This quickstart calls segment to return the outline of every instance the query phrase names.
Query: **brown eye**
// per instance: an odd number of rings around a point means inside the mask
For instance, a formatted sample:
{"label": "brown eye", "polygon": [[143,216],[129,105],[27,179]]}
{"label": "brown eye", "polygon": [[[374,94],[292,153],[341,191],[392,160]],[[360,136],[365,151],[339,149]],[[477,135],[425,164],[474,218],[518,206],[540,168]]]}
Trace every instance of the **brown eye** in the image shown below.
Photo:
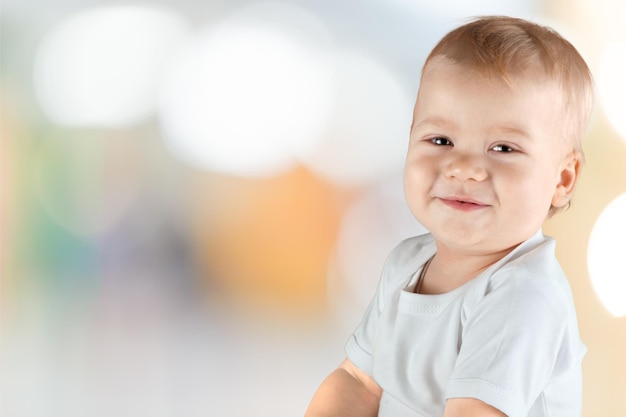
{"label": "brown eye", "polygon": [[452,146],[452,142],[448,139],[443,137],[434,137],[436,138],[432,138],[431,141],[434,145],[443,146]]}
{"label": "brown eye", "polygon": [[499,144],[501,145],[496,145],[492,147],[492,149],[493,151],[506,153],[514,152],[514,149],[511,147],[507,145]]}

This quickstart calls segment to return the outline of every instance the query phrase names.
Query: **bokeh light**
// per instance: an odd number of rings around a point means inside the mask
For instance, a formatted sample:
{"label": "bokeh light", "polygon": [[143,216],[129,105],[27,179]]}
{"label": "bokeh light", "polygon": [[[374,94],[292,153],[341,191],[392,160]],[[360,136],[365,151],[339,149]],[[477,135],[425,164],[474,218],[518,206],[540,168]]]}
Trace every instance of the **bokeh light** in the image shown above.
{"label": "bokeh light", "polygon": [[160,121],[167,146],[175,156],[194,167],[248,177],[274,175],[293,167],[295,163],[294,154],[311,147],[324,127],[333,106],[333,70],[327,51],[332,45],[331,38],[323,24],[310,12],[285,4],[271,3],[248,7],[236,12],[220,23],[203,31],[179,58],[178,63],[163,91],[160,108]]}
{"label": "bokeh light", "polygon": [[316,177],[304,168],[299,168],[277,177],[251,180],[234,177],[220,177],[198,174],[194,182],[193,203],[193,236],[198,248],[204,248],[196,254],[207,286],[212,284],[219,288],[222,298],[234,297],[252,304],[272,304],[276,306],[289,306],[295,310],[318,305],[324,300],[326,293],[325,273],[328,259],[337,233],[341,212],[332,186]]}
{"label": "bokeh light", "polygon": [[379,182],[403,170],[413,107],[413,92],[406,88],[391,71],[372,57],[362,53],[351,51],[339,53],[336,58],[338,70],[338,79],[337,86],[338,102],[327,132],[314,150],[308,154],[300,155],[304,162],[319,175],[336,183],[346,185],[366,185]]}
{"label": "bokeh light", "polygon": [[589,239],[588,250],[588,265],[589,273],[594,290],[606,308],[615,316],[626,316],[626,264],[624,264],[624,257],[626,245],[626,194],[622,194],[609,203],[601,213],[593,228]]}
{"label": "bokeh light", "polygon": [[598,90],[603,108],[607,118],[622,138],[626,141],[626,119],[625,115],[626,103],[626,79],[623,74],[626,74],[626,42],[614,42],[607,45],[602,56],[597,77]]}
{"label": "bokeh light", "polygon": [[154,113],[159,82],[168,64],[169,55],[187,33],[187,27],[183,18],[169,10],[147,6],[120,5],[86,10],[67,17],[51,30],[40,44],[34,64],[34,87],[42,109],[51,120],[61,125],[80,126],[126,127],[145,119]]}

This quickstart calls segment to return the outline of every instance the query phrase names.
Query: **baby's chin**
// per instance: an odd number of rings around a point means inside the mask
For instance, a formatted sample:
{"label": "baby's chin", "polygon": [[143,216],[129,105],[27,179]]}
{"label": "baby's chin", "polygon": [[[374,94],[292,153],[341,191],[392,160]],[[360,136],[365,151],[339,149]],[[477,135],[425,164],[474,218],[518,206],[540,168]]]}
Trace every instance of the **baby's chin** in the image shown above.
{"label": "baby's chin", "polygon": [[493,257],[504,256],[526,240],[522,236],[515,239],[498,239],[491,236],[457,233],[451,234],[431,232],[437,244],[438,251],[444,250],[452,255],[462,256]]}

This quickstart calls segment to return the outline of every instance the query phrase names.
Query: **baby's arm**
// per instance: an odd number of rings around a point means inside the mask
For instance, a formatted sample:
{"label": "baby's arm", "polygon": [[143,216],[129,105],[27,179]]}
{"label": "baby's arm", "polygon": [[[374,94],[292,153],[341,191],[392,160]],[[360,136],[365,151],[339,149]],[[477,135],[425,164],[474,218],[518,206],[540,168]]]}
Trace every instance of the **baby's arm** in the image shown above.
{"label": "baby's arm", "polygon": [[469,398],[454,398],[447,401],[443,417],[506,417],[506,415],[493,407],[480,400]]}
{"label": "baby's arm", "polygon": [[345,359],[324,381],[316,392],[304,417],[360,417],[377,416],[382,390],[371,377],[354,365],[349,359]]}

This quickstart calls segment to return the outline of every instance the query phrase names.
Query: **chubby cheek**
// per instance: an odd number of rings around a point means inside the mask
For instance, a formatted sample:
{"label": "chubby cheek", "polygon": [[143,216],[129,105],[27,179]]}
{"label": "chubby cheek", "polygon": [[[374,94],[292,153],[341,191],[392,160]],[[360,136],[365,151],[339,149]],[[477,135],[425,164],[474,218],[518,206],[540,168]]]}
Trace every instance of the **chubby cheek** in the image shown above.
{"label": "chubby cheek", "polygon": [[502,203],[507,205],[508,209],[514,218],[518,219],[529,226],[535,223],[542,223],[548,214],[551,205],[552,195],[552,188],[545,185],[547,173],[532,175],[525,175],[511,176],[499,184],[498,191],[498,196]]}
{"label": "chubby cheek", "polygon": [[424,208],[430,191],[435,181],[436,176],[426,161],[413,161],[407,162],[404,172],[403,186],[406,200],[410,209],[415,216],[418,216],[420,211]]}
{"label": "chubby cheek", "polygon": [[409,170],[405,169],[404,173],[403,184],[405,198],[409,207],[413,212],[414,206],[417,200],[416,195],[417,195],[416,184],[416,175],[414,170]]}
{"label": "chubby cheek", "polygon": [[405,191],[416,188],[422,188],[424,184],[427,180],[429,176],[428,172],[429,172],[428,166],[426,161],[419,160],[414,158],[412,159],[407,159],[406,165],[404,171],[404,175]]}

